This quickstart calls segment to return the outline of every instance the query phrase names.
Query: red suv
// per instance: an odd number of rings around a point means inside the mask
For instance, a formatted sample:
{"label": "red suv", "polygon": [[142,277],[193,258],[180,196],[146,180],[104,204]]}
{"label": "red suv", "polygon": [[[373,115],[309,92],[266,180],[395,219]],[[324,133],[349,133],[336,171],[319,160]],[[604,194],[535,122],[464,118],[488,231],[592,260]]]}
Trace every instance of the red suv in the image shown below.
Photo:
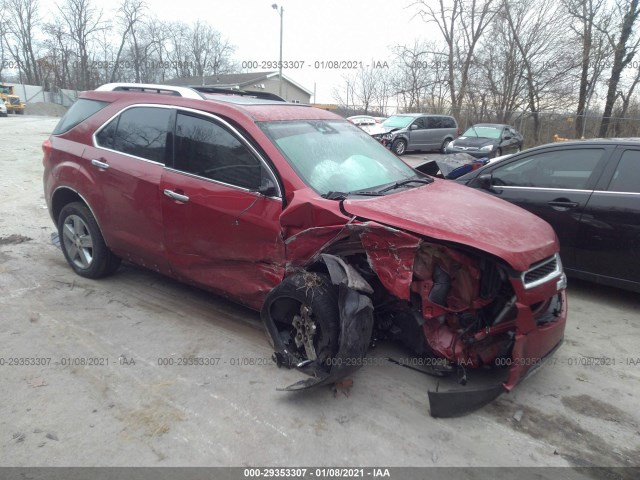
{"label": "red suv", "polygon": [[287,388],[292,390],[334,382],[360,367],[374,338],[397,339],[440,375],[485,366],[498,367],[505,379],[489,387],[429,393],[432,416],[450,416],[478,407],[516,384],[562,343],[566,318],[565,280],[555,233],[545,221],[515,206],[475,190],[427,176],[411,168],[356,126],[329,112],[252,93],[154,85],[110,84],[82,94],[44,144],[44,182],[47,205],[59,232],[63,253],[75,273],[93,279],[114,273],[122,259],[209,290],[259,310],[279,364],[300,369],[311,377]]}

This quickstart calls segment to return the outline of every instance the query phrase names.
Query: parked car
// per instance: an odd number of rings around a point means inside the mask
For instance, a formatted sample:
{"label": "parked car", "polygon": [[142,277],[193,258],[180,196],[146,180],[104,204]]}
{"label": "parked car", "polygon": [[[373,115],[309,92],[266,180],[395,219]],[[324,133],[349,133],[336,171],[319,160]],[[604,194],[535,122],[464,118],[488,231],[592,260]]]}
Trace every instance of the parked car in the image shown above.
{"label": "parked car", "polygon": [[374,117],[370,116],[362,115],[347,117],[347,120],[354,124],[370,135],[380,134],[385,132],[385,130],[378,121]]}
{"label": "parked car", "polygon": [[359,368],[374,337],[400,341],[414,354],[438,366],[437,374],[455,374],[475,368],[496,367],[504,378],[491,386],[429,393],[432,416],[451,416],[479,406],[520,382],[561,344],[566,320],[565,280],[554,232],[547,223],[519,208],[477,191],[418,173],[354,125],[331,113],[308,106],[226,92],[212,94],[191,88],[162,85],[110,84],[82,93],[43,144],[45,198],[67,262],[78,275],[93,279],[115,273],[122,259],[209,290],[260,311],[279,366],[296,367],[311,377],[286,388],[292,390],[333,383]]}
{"label": "parked car", "polygon": [[8,115],[7,108],[3,101],[1,99],[0,102],[0,117],[7,117]]}
{"label": "parked car", "polygon": [[476,124],[467,129],[462,135],[447,145],[446,153],[466,153],[477,158],[490,158],[497,157],[507,154],[520,152],[523,146],[523,136],[513,128],[508,125],[500,124]]}
{"label": "parked car", "polygon": [[398,114],[390,117],[382,123],[386,133],[373,136],[399,156],[410,150],[438,150],[444,153],[447,146],[459,133],[456,120],[452,116],[417,114]]}
{"label": "parked car", "polygon": [[640,256],[637,251],[640,244],[640,139],[608,139],[565,142],[546,145],[525,151],[484,167],[459,178],[459,182],[475,188],[479,188],[524,208],[544,219],[553,226],[560,240],[562,262],[568,274],[583,279],[640,292]]}

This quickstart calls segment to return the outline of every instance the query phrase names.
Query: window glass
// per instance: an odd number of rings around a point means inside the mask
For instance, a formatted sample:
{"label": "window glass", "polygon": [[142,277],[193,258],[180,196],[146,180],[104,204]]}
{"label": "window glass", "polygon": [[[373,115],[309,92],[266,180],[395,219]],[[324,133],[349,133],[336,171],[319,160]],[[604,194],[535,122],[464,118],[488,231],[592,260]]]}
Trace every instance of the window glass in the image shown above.
{"label": "window glass", "polygon": [[261,127],[279,149],[303,181],[321,195],[331,192],[349,192],[371,188],[415,177],[416,172],[369,135],[346,121],[300,120],[296,121],[280,121],[260,123]]}
{"label": "window glass", "polygon": [[[125,153],[165,164],[167,136],[173,111],[166,108],[142,107],[135,107],[125,111],[120,115],[115,134],[110,148]],[[107,136],[104,142],[108,142]]]}
{"label": "window glass", "polygon": [[425,118],[423,117],[416,119],[413,124],[417,125],[418,129],[423,129],[427,128],[427,123]]}
{"label": "window glass", "polygon": [[548,151],[533,155],[498,168],[493,171],[493,184],[499,186],[514,186],[569,189],[585,189],[592,173],[602,156],[604,150],[599,148],[586,149]]}
{"label": "window glass", "polygon": [[427,127],[427,128],[432,129],[439,128],[439,123],[440,125],[439,119],[436,117],[426,117]]}
{"label": "window glass", "polygon": [[106,148],[113,149],[113,144],[114,136],[117,126],[119,117],[115,117],[107,126],[103,127],[100,131],[96,136],[96,141],[99,146]]}
{"label": "window glass", "polygon": [[54,129],[53,134],[56,135],[64,133],[77,125],[104,108],[109,104],[108,102],[85,99],[79,99],[68,110],[58,123]]}
{"label": "window glass", "polygon": [[442,117],[441,128],[456,128],[455,120],[451,117]]}
{"label": "window glass", "polygon": [[174,168],[188,173],[253,190],[257,189],[260,185],[262,169],[260,162],[242,142],[221,126],[211,120],[179,113],[177,118],[175,142]]}
{"label": "window glass", "polygon": [[640,193],[640,151],[636,150],[626,150],[622,155],[609,187],[608,190],[618,192],[631,192]]}

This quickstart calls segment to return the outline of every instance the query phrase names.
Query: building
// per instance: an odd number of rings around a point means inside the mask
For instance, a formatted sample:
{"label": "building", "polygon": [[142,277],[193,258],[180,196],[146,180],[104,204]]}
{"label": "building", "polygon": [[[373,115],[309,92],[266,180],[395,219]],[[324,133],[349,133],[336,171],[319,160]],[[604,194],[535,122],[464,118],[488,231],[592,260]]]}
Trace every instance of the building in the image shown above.
{"label": "building", "polygon": [[[232,74],[222,74],[209,76],[177,78],[164,82],[165,84],[177,86],[210,86],[258,91],[262,91],[279,95],[280,87],[280,79],[278,71],[268,71],[264,72],[259,72]],[[302,86],[284,75],[283,74],[282,93],[282,97],[289,102],[310,104],[312,92]]]}

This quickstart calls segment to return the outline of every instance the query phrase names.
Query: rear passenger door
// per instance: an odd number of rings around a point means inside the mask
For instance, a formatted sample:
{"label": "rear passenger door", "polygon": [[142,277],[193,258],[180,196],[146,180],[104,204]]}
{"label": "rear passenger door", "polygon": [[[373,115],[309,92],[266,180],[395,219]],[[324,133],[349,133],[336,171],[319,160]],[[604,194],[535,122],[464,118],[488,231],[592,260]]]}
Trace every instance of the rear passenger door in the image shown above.
{"label": "rear passenger door", "polygon": [[101,223],[101,229],[110,248],[117,254],[133,262],[164,273],[169,272],[164,249],[162,219],[159,186],[169,147],[169,133],[174,113],[173,109],[156,106],[136,106],[123,110],[94,134],[94,147],[87,147],[83,155],[87,162],[87,171],[94,195],[100,201],[90,203]]}
{"label": "rear passenger door", "polygon": [[[173,275],[185,280],[209,288],[254,308],[259,308],[265,295],[281,280],[284,270],[284,246],[281,236],[279,217],[282,211],[282,202],[276,178],[270,167],[253,147],[231,126],[223,120],[214,116],[179,110],[176,117],[173,160],[164,171],[161,184],[164,234]],[[264,195],[257,191],[267,181],[274,185],[273,191]]]}
{"label": "rear passenger door", "polygon": [[577,246],[577,268],[582,271],[598,274],[631,282],[640,282],[640,147],[621,146],[617,148],[602,178],[590,199],[581,220]]}
{"label": "rear passenger door", "polygon": [[611,147],[595,146],[581,146],[569,148],[558,147],[519,156],[497,164],[493,169],[485,171],[492,174],[493,195],[520,206],[542,218],[551,224],[559,238],[563,264],[572,269],[576,263],[575,252],[581,214],[602,171],[604,163]]}

